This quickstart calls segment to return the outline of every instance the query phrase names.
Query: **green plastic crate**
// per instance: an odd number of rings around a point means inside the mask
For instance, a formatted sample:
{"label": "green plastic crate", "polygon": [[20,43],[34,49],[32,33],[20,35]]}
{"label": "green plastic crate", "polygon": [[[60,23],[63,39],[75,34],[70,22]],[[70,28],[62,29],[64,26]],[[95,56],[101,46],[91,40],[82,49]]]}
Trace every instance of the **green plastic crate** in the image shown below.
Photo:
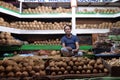
{"label": "green plastic crate", "polygon": [[87,45],[83,46],[80,46],[80,50],[87,50],[92,49],[92,45]]}
{"label": "green plastic crate", "polygon": [[[62,46],[60,45],[35,45],[27,44],[29,45],[16,46],[2,46],[0,47],[0,51],[10,51],[23,50],[41,50],[39,49],[48,50],[60,50]],[[80,46],[80,50],[88,50],[92,48],[93,47],[88,45],[86,46]]]}

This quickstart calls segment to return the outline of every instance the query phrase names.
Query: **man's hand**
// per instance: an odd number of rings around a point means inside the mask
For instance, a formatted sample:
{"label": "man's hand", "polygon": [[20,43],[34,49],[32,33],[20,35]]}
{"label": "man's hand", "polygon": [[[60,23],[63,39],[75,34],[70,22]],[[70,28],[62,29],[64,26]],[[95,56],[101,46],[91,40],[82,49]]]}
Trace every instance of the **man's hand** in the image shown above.
{"label": "man's hand", "polygon": [[65,47],[69,50],[72,51],[72,48],[70,47]]}
{"label": "man's hand", "polygon": [[78,49],[73,49],[73,51],[72,49],[73,53],[77,53],[78,51]]}

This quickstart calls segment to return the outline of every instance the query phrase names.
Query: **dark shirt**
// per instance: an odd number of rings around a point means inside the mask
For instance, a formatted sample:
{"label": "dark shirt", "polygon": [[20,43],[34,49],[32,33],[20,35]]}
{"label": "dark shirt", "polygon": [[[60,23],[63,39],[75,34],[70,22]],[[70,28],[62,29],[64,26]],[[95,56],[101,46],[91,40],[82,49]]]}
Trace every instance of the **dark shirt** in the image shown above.
{"label": "dark shirt", "polygon": [[76,47],[75,43],[78,42],[79,42],[79,40],[77,36],[73,35],[72,35],[69,39],[66,35],[62,37],[61,42],[61,43],[65,43],[66,48],[67,47],[71,47],[73,49],[77,48]]}

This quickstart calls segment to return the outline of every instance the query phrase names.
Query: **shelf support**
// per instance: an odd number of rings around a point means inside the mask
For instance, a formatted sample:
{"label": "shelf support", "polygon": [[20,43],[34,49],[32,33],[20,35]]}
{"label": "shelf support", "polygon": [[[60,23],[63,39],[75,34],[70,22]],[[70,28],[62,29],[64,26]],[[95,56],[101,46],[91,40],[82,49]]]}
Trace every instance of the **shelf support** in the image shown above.
{"label": "shelf support", "polygon": [[22,13],[22,1],[20,1],[20,13]]}
{"label": "shelf support", "polygon": [[71,0],[71,4],[72,12],[72,34],[75,35],[76,35],[76,28],[75,30],[76,26],[76,16],[75,18],[76,13],[77,1],[78,0]]}

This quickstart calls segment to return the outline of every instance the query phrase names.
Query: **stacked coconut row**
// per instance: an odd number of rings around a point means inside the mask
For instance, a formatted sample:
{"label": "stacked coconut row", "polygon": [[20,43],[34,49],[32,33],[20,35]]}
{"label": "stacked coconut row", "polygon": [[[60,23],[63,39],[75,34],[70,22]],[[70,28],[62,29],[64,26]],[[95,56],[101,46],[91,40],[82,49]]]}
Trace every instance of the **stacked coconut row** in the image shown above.
{"label": "stacked coconut row", "polygon": [[59,39],[55,39],[55,40],[50,39],[48,40],[43,40],[39,41],[35,41],[31,44],[40,45],[38,44],[43,45],[60,45],[61,41]]}
{"label": "stacked coconut row", "polygon": [[26,21],[18,21],[9,23],[3,20],[5,19],[1,18],[0,19],[0,26],[8,27],[13,28],[25,30],[63,30],[64,29],[64,25],[69,24],[67,25],[71,25],[71,22],[63,22],[65,21],[61,22],[44,22],[35,20],[30,22]]}
{"label": "stacked coconut row", "polygon": [[65,58],[57,58],[49,61],[49,64],[47,68],[48,72],[47,70],[48,73],[47,74],[55,76],[55,75],[59,75],[74,74],[92,74],[96,73],[94,74],[101,73],[108,73],[108,69],[104,67],[106,66],[103,65],[103,61],[101,59],[93,60],[95,59],[91,59],[84,57],[86,58],[80,57],[75,57],[69,58],[71,57],[67,57]]}
{"label": "stacked coconut row", "polygon": [[55,9],[52,9],[52,7],[43,6],[39,6],[34,9],[28,8],[29,9],[25,9],[24,8],[23,13],[71,13],[71,9],[67,9],[65,8],[59,7]]}
{"label": "stacked coconut row", "polygon": [[[9,23],[3,20],[5,19],[1,18],[0,19],[0,26],[8,27],[13,28],[25,30],[63,30],[64,29],[64,25],[67,25],[65,24],[71,25],[71,22],[43,22],[35,20],[31,22],[25,21],[18,21]],[[114,23],[110,22],[104,22],[100,24],[77,24],[76,28],[79,29],[107,29],[116,27],[119,28],[120,26],[120,21],[118,21]]]}
{"label": "stacked coconut row", "polygon": [[[51,8],[53,7],[43,6],[39,6],[37,7],[33,9],[34,8],[23,9],[23,13],[29,13],[27,14],[32,13],[71,13],[71,9],[67,9],[65,8],[59,7],[55,9]],[[7,9],[13,10],[18,12],[19,11],[16,6],[13,5],[13,4],[2,1],[0,1],[0,6],[4,7],[5,8],[9,8]]]}
{"label": "stacked coconut row", "polygon": [[77,24],[77,27],[76,25],[77,29],[108,29],[113,27],[117,27],[120,28],[120,21],[118,21],[114,23],[110,22],[104,22],[100,24]]}
{"label": "stacked coconut row", "polygon": [[32,56],[34,57],[17,57],[11,58],[9,61],[8,59],[0,61],[0,77],[3,78],[11,78],[9,77],[17,78],[34,77],[39,77],[37,78],[45,76],[48,77],[45,75],[51,75],[53,76],[58,75],[75,74],[94,74],[103,73],[107,73],[109,72],[107,68],[103,65],[103,61],[101,59],[97,59],[97,60],[86,58],[80,57],[76,58],[78,57],[71,57],[59,58],[55,58],[51,59],[47,64],[47,61],[45,66],[45,62],[43,60],[36,56]]}
{"label": "stacked coconut row", "polygon": [[23,21],[19,21],[10,23],[10,27],[13,28],[15,28],[25,30],[63,30],[64,26],[64,25],[68,24],[72,24],[69,22],[63,22],[65,21],[61,22],[52,22],[54,23],[50,22],[44,22],[33,20],[35,21],[29,22],[25,21],[27,22]]}
{"label": "stacked coconut row", "polygon": [[97,13],[116,13],[120,12],[120,8],[113,8],[115,9],[109,8],[104,8],[102,9],[96,8],[93,10]]}
{"label": "stacked coconut row", "polygon": [[29,77],[38,76],[42,76],[46,75],[44,61],[36,57],[15,57],[17,58],[13,58],[10,60],[6,60],[0,61],[0,78],[12,78],[10,77],[15,78],[16,78],[16,79],[20,77],[22,78]]}
{"label": "stacked coconut row", "polygon": [[[33,9],[34,8],[23,9],[23,13],[28,13],[26,14],[33,13],[33,14],[36,13],[71,13],[71,9],[67,9],[65,8],[59,7],[55,9],[54,9],[50,6],[39,6],[37,7]],[[87,8],[81,9],[80,8],[76,10],[78,11],[76,12],[87,13],[106,13],[111,14],[112,13],[116,13],[120,12],[120,8],[96,8],[92,10],[86,9]],[[7,3],[3,1],[0,1],[0,6],[13,10],[18,12],[18,11],[17,7],[10,3]]]}
{"label": "stacked coconut row", "polygon": [[[59,7],[55,9],[54,9],[50,6],[39,6],[35,8],[33,8],[23,9],[23,13],[34,13],[32,14],[37,13],[71,13],[71,9],[67,9],[65,8]],[[120,8],[96,8],[92,10],[89,10],[85,8],[86,9],[77,9],[77,12],[88,13],[88,12],[91,13],[106,13],[111,14],[112,13],[116,13],[120,12]],[[3,1],[0,1],[0,6],[13,10],[18,12],[18,11],[17,7],[10,3],[7,3]]]}
{"label": "stacked coconut row", "polygon": [[78,8],[77,11],[77,12],[84,13],[99,13],[112,14],[120,12],[120,8],[116,8],[118,7],[114,8],[101,8],[89,9],[85,8],[85,9]]}
{"label": "stacked coconut row", "polygon": [[14,4],[3,2],[5,1],[0,1],[0,6],[7,8],[11,10],[17,11],[18,12],[19,11],[16,6],[12,5]]}
{"label": "stacked coconut row", "polygon": [[0,18],[0,26],[9,27],[11,25],[1,17]]}
{"label": "stacked coconut row", "polygon": [[12,33],[6,32],[1,32],[0,35],[0,45],[22,45],[23,43],[23,41],[18,40],[14,38],[11,34]]}

